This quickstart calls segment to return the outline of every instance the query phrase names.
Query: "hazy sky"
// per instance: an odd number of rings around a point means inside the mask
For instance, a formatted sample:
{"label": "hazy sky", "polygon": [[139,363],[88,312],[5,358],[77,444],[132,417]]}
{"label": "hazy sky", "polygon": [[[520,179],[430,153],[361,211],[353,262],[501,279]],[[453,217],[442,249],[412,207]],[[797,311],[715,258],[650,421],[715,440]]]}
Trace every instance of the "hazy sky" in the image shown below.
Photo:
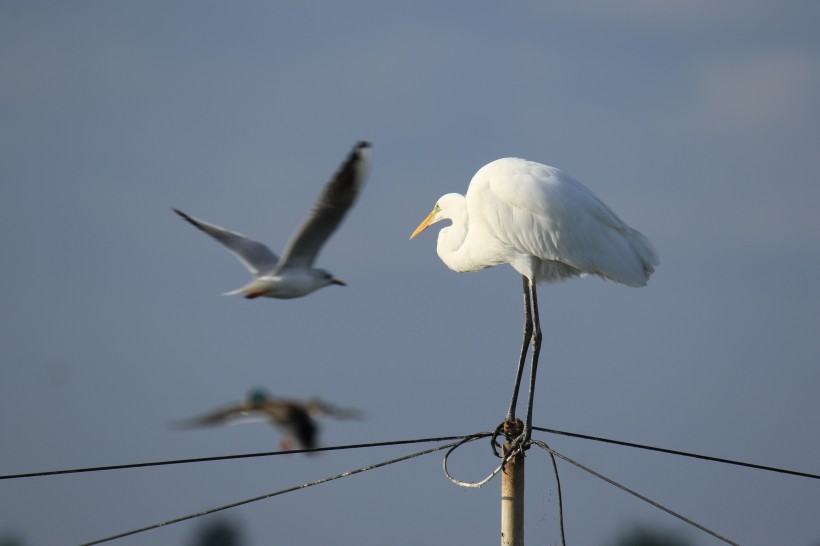
{"label": "hazy sky", "polygon": [[[657,246],[662,263],[647,288],[633,289],[590,277],[542,287],[540,297],[544,338],[534,421],[543,426],[819,473],[820,441],[817,434],[820,339],[820,152],[820,5],[812,1],[473,2],[456,6],[438,2],[74,2],[0,0],[0,236],[3,280],[0,290],[0,474],[274,450],[280,435],[262,423],[182,432],[167,424],[238,399],[253,385],[290,397],[317,396],[366,411],[366,422],[323,422],[321,442],[330,445],[473,433],[492,428],[503,418],[513,380],[522,323],[520,280],[507,266],[467,275],[450,272],[435,255],[435,229],[410,242],[407,237],[443,193],[465,190],[475,170],[510,154],[558,166],[583,182]],[[411,452],[401,447],[7,481],[0,482],[0,536],[17,535],[29,545],[76,544],[306,482]],[[497,544],[499,530],[499,483],[465,491],[445,481],[439,454],[229,511],[250,544]],[[742,544],[814,545],[820,538],[820,482],[539,434],[557,449]],[[218,296],[247,282],[247,273],[228,253],[170,212],[170,206],[260,239],[279,251],[349,149],[359,138],[373,141],[373,168],[359,203],[317,262],[346,283],[295,301],[252,301]],[[569,544],[603,546],[633,522],[679,531],[700,546],[719,542],[565,464],[561,466]],[[534,452],[527,462],[527,543],[557,544],[557,501],[549,463]],[[480,479],[497,464],[485,442],[458,451],[451,465],[461,479]],[[183,544],[194,535],[194,521],[119,540],[116,545]]]}

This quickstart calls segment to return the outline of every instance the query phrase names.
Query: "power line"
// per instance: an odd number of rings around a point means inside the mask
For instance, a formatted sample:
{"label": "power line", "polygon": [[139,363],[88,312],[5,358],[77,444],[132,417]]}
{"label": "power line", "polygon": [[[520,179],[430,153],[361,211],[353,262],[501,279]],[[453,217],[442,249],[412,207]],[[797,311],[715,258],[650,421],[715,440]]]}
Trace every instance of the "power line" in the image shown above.
{"label": "power line", "polygon": [[751,463],[688,452],[622,441],[605,438],[538,427],[533,427],[534,430],[571,437],[618,445],[693,458],[726,464],[785,474],[814,479],[820,479],[820,475]]}
{"label": "power line", "polygon": [[556,482],[558,502],[559,520],[559,526],[561,542],[562,546],[566,546],[566,540],[564,522],[563,498],[561,484],[555,455],[546,443],[539,441],[535,441],[536,445],[542,445],[546,447],[550,456]]}
{"label": "power line", "polygon": [[[474,434],[441,437],[342,445],[299,450],[263,452],[171,460],[80,468],[2,475],[0,475],[0,481],[5,480],[115,470],[182,464],[263,457],[293,454],[400,445],[466,439]],[[820,475],[724,458],[624,441],[534,426],[533,429],[543,432],[594,441],[692,458],[772,472],[820,480]]]}
{"label": "power line", "polygon": [[[555,457],[558,457],[624,491],[702,531],[732,546],[739,546],[738,544],[699,523],[599,473],[550,448],[546,443],[538,440],[532,440],[531,443],[545,450],[551,458],[554,471],[558,495],[558,504],[560,528],[560,535],[562,544],[566,544],[564,524],[563,503],[561,485]],[[444,457],[443,468],[445,475],[452,483],[461,487],[474,488],[480,488],[494,478],[503,468],[508,458],[516,453],[516,449],[511,450],[503,459],[502,463],[485,478],[477,482],[464,482],[453,477],[448,469],[447,461],[450,455],[461,446],[489,435],[488,433],[480,433],[475,435],[467,436],[462,440],[451,445]],[[524,447],[519,446],[517,450],[524,450]],[[538,426],[532,428],[541,430]],[[496,435],[492,435],[493,442]]]}
{"label": "power line", "polygon": [[426,438],[411,440],[404,440],[357,444],[352,444],[336,446],[284,451],[260,452],[254,453],[170,460],[114,465],[26,473],[5,475],[0,475],[0,480],[5,480],[92,472],[181,464],[264,457],[293,454],[352,449],[401,445],[419,443],[426,443],[462,439],[466,436],[450,436],[446,437]]}
{"label": "power line", "polygon": [[624,491],[681,520],[690,525],[695,527],[732,546],[740,546],[740,545],[700,524],[633,490],[585,466],[550,448],[544,443],[536,440],[532,442],[535,445],[539,446],[550,454],[556,456],[569,463],[607,482]]}
{"label": "power line", "polygon": [[[1,476],[0,480],[8,479],[131,468],[269,456],[293,453],[337,450],[400,445],[427,442],[454,440],[458,441],[364,467],[333,476],[200,512],[176,518],[90,542],[80,546],[91,546],[232,508],[313,486],[449,448],[448,455],[460,446],[480,438],[492,436],[491,431],[468,435],[454,436],[335,446],[305,450],[268,452],[141,463],[95,467]],[[818,475],[681,451],[538,427],[532,427],[536,430],[549,433],[625,446],[746,467],[762,470],[818,479]],[[553,458],[553,465],[558,480],[554,457],[556,456],[646,502],[731,545],[736,543],[652,500],[555,451],[543,442],[535,440],[532,443],[546,450]],[[474,487],[483,485],[496,474],[497,470],[479,484],[466,484]],[[561,505],[560,513],[563,541],[563,510]],[[452,479],[447,471],[445,458],[445,473],[451,481],[459,482]],[[560,496],[560,481],[558,484]]]}
{"label": "power line", "polygon": [[79,546],[90,546],[137,534],[165,526],[203,516],[231,508],[240,506],[309,487],[323,484],[328,482],[410,459],[452,447],[457,443],[439,446],[379,463],[363,467],[340,474],[271,493],[236,502],[193,514],[183,516],[130,531],[85,543]]}

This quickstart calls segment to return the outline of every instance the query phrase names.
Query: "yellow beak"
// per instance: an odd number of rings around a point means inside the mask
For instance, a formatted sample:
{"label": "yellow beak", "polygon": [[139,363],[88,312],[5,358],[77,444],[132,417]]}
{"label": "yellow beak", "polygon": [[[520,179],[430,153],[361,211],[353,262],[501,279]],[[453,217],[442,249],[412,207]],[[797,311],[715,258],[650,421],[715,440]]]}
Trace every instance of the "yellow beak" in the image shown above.
{"label": "yellow beak", "polygon": [[432,223],[433,219],[438,211],[438,207],[435,207],[428,216],[424,219],[410,236],[410,241],[417,235],[426,229]]}

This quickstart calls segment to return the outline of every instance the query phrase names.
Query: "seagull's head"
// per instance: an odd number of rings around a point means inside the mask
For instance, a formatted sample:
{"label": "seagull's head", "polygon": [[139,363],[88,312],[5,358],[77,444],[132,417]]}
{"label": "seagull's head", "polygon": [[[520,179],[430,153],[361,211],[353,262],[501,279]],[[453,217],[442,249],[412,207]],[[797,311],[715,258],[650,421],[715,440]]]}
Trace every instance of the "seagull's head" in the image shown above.
{"label": "seagull's head", "polygon": [[321,269],[314,269],[315,273],[318,279],[321,286],[327,286],[335,284],[341,286],[347,286],[345,282],[335,278],[331,273],[325,270]]}

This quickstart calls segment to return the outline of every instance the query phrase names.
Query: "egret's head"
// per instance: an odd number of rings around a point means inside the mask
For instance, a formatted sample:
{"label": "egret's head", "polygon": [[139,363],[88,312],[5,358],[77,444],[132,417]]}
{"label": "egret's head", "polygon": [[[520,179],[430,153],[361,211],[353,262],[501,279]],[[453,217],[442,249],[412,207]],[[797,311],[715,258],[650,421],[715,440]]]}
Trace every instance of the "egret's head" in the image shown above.
{"label": "egret's head", "polygon": [[464,200],[464,196],[452,193],[444,195],[440,198],[430,213],[419,225],[411,235],[410,239],[412,239],[428,227],[442,220],[453,218],[452,214],[456,212],[458,206],[463,206]]}
{"label": "egret's head", "polygon": [[423,231],[428,227],[443,219],[442,213],[442,209],[439,202],[435,205],[433,209],[429,214],[419,225],[411,235],[410,238],[411,240],[416,236]]}

